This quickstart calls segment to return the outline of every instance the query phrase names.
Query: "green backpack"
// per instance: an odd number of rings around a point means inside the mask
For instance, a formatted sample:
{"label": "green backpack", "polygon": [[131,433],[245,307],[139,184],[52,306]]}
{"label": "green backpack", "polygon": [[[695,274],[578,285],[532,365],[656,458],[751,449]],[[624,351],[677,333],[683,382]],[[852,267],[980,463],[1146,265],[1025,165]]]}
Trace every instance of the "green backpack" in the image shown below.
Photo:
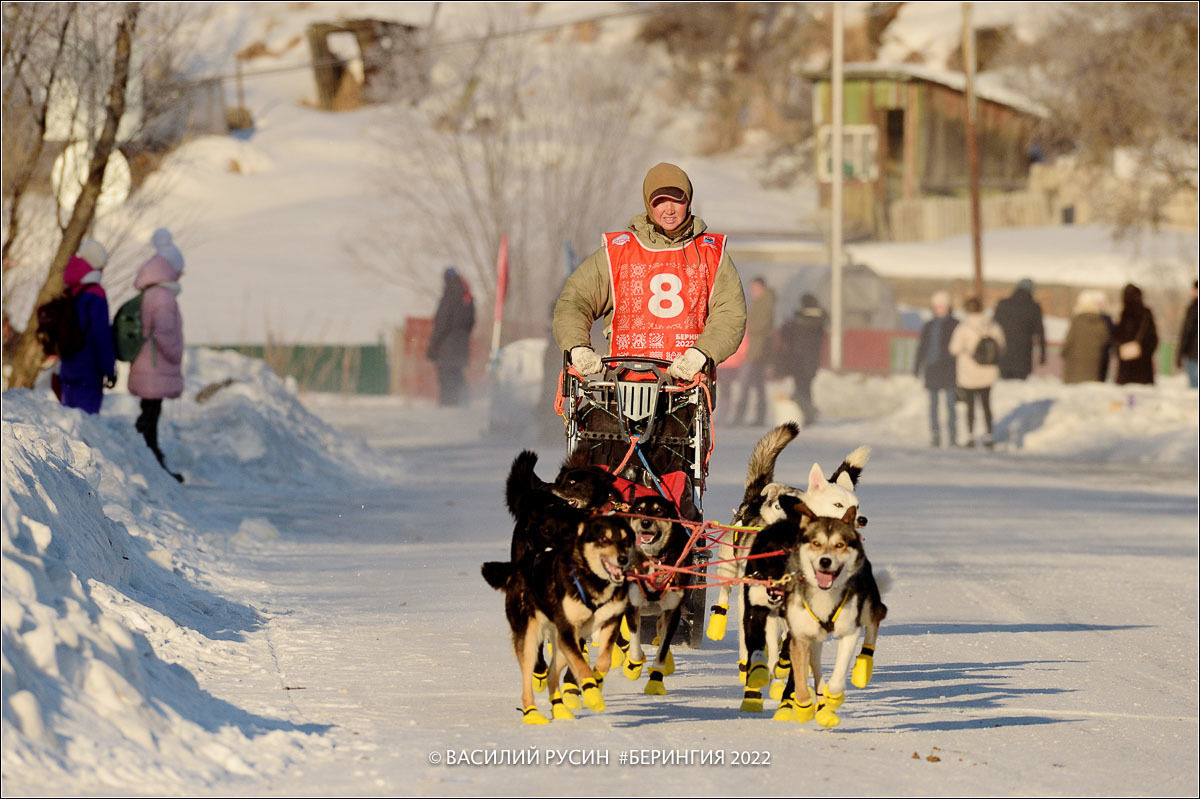
{"label": "green backpack", "polygon": [[140,292],[120,306],[113,320],[112,329],[115,356],[118,361],[132,362],[137,356],[145,341],[142,334],[141,309],[143,293]]}

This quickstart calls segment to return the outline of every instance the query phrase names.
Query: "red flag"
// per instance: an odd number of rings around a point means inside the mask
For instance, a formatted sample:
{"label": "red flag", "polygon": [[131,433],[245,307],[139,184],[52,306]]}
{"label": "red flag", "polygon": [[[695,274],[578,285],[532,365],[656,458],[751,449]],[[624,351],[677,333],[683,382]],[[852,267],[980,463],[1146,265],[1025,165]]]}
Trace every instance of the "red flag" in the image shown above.
{"label": "red flag", "polygon": [[497,273],[496,296],[492,341],[492,351],[494,357],[499,350],[503,305],[507,291],[508,275],[508,235],[504,234],[501,240],[497,261]]}

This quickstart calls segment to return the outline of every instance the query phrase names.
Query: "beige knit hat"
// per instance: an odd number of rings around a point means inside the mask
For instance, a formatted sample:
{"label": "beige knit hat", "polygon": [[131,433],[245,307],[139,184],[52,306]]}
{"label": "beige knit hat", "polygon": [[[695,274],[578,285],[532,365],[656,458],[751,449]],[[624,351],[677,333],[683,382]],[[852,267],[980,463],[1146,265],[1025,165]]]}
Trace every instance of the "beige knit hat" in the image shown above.
{"label": "beige knit hat", "polygon": [[682,194],[682,199],[690,208],[693,189],[690,179],[682,169],[673,164],[663,162],[656,165],[649,170],[643,182],[643,196],[647,214],[651,213],[651,200],[658,194],[665,193],[680,199],[679,194]]}
{"label": "beige knit hat", "polygon": [[85,238],[81,243],[77,252],[77,256],[88,262],[93,269],[102,270],[106,265],[108,258],[108,254],[105,248],[99,242],[92,238]]}

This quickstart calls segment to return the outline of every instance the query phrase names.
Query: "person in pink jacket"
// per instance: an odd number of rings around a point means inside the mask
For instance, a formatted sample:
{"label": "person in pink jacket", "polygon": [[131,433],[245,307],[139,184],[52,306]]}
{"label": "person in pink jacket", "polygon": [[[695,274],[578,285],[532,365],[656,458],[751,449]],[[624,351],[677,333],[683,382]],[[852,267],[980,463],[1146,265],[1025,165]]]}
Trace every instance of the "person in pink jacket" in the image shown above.
{"label": "person in pink jacket", "polygon": [[[183,271],[184,261],[168,230],[159,228],[151,238],[156,253],[140,267],[133,286],[142,292],[141,317],[142,333],[146,341],[132,363],[128,381],[129,392],[141,398],[141,412],[136,422],[136,427],[159,462],[166,469],[164,457],[158,443],[158,423],[161,413],[163,399],[180,397],[184,384],[181,365],[184,346],[182,320],[176,297],[180,290],[179,278]],[[182,475],[167,470],[177,481],[183,482]]]}

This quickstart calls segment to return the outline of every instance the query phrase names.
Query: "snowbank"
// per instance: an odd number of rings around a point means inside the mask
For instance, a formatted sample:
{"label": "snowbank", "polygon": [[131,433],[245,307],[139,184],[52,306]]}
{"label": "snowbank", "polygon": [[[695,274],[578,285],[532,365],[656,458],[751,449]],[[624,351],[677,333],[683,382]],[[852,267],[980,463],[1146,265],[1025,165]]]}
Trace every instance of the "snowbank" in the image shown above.
{"label": "snowbank", "polygon": [[[320,731],[249,713],[210,695],[197,683],[195,664],[228,658],[246,659],[245,644],[263,622],[258,609],[224,599],[208,586],[231,546],[278,535],[267,521],[206,502],[206,486],[249,487],[289,484],[298,491],[314,484],[385,477],[390,470],[378,456],[338,433],[302,407],[293,393],[261,363],[232,353],[190,350],[186,356],[185,397],[165,403],[161,431],[169,465],[188,477],[181,487],[160,467],[133,427],[136,398],[111,394],[99,418],[61,407],[47,393],[12,390],[3,395],[2,590],[4,773],[45,775],[84,769],[114,788],[140,783],[129,775],[147,774],[160,784],[194,785],[283,768],[301,737]],[[249,747],[250,738],[279,738],[271,747]]]}

